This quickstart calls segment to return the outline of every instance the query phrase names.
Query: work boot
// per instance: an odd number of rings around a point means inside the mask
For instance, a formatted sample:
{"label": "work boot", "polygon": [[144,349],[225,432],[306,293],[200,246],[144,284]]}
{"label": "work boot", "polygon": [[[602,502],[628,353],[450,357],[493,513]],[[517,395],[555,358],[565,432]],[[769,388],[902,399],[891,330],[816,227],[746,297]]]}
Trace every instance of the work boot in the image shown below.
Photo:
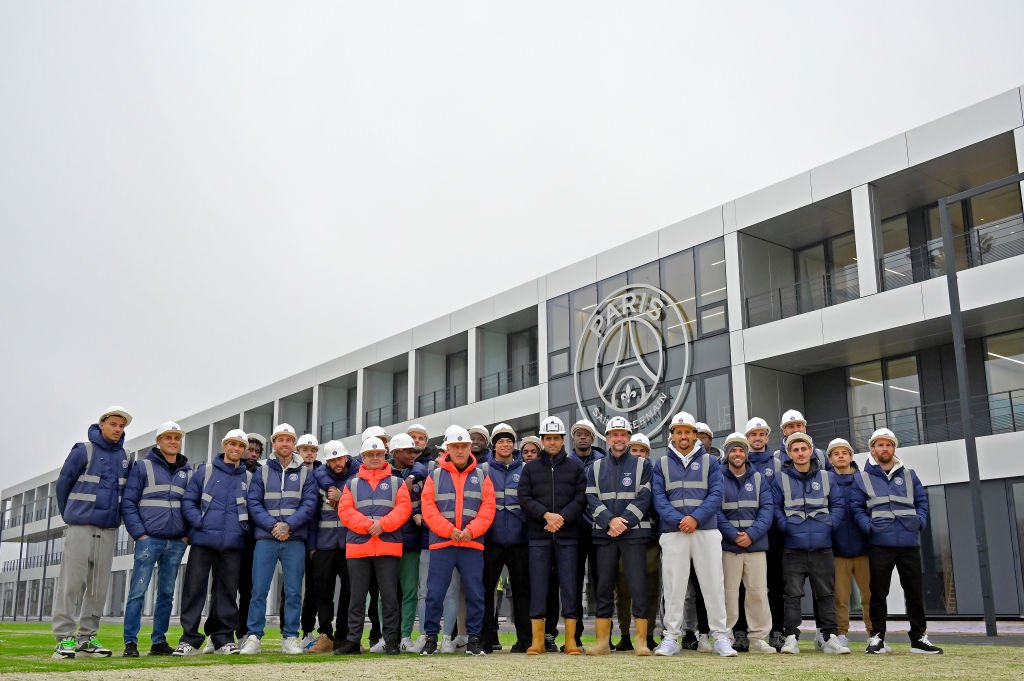
{"label": "work boot", "polygon": [[612,650],[618,652],[627,652],[635,650],[628,631],[627,631],[622,633],[619,642],[612,646]]}
{"label": "work boot", "polygon": [[586,654],[592,656],[603,655],[607,655],[612,652],[609,646],[610,638],[611,622],[611,618],[597,618],[595,621],[596,639],[595,644],[586,649]]}
{"label": "work boot", "polygon": [[[569,655],[581,655],[583,652],[577,643],[576,637],[577,621],[575,618],[567,618],[564,620],[565,632],[565,641],[564,652]],[[607,646],[610,629],[610,619],[605,619],[604,645]]]}
{"label": "work boot", "polygon": [[636,619],[636,626],[637,643],[634,652],[636,656],[651,656],[651,650],[648,646],[648,619]]}
{"label": "work boot", "polygon": [[538,655],[546,653],[545,638],[545,619],[531,619],[532,631],[532,641],[531,646],[526,650],[527,655]]}

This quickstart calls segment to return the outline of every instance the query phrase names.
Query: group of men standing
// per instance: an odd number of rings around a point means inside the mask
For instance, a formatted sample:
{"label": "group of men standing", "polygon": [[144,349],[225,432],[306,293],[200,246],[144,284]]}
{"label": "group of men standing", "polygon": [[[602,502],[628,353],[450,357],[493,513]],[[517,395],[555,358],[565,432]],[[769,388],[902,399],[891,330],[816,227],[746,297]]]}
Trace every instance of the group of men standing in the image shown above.
{"label": "group of men standing", "polygon": [[[824,453],[815,449],[799,411],[783,415],[783,444],[775,454],[767,449],[770,428],[757,417],[724,441],[722,458],[710,449],[711,431],[684,411],[671,418],[667,452],[652,463],[649,441],[620,416],[605,422],[606,451],[595,446],[597,428],[585,419],[574,424],[567,452],[565,424],[555,416],[542,420],[538,437],[518,438],[510,425],[449,427],[436,450],[419,423],[390,439],[382,427],[367,428],[355,456],[336,440],[323,444],[283,423],[274,428],[266,461],[260,462],[267,440],[237,429],[224,435],[221,454],[193,468],[181,452],[184,433],[173,421],[159,426],[154,447],[134,464],[122,446],[131,414],[116,406],[105,411],[66,459],[57,482],[58,507],[68,526],[53,621],[57,658],[111,656],[96,638],[120,522],[135,541],[134,567],[125,611],[124,656],[136,658],[143,602],[155,573],[157,586],[149,655],[260,654],[273,575],[280,567],[282,653],[360,654],[365,618],[371,618],[370,651],[388,654],[453,652],[460,641],[471,656],[500,650],[494,595],[504,569],[509,573],[516,640],[510,651],[535,655],[554,651],[558,609],[564,618],[564,653],[582,655],[583,586],[588,573],[596,599],[595,643],[584,651],[591,656],[629,649],[637,655],[676,655],[684,646],[727,657],[740,651],[797,653],[804,582],[811,581],[820,648],[827,653],[847,653],[851,578],[860,587],[870,639],[867,653],[885,653],[886,598],[893,569],[897,569],[906,595],[913,652],[942,653],[926,637],[918,536],[927,521],[927,497],[916,474],[896,458],[897,437],[883,428],[870,438],[871,462],[858,472],[849,442],[835,439]],[[179,566],[189,547],[179,606],[183,635],[173,649],[166,639]],[[663,603],[664,631],[658,644],[651,625]],[[617,605],[622,639],[612,647],[610,630]],[[629,635],[629,618],[635,620],[635,645]],[[411,638],[418,619],[421,636]]]}

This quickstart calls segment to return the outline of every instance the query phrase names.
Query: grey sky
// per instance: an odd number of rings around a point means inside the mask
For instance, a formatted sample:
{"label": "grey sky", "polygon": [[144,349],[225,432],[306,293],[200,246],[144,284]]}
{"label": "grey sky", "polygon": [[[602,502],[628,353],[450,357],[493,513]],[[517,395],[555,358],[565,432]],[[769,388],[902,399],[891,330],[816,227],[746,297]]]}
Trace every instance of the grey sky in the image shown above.
{"label": "grey sky", "polygon": [[4,482],[13,483],[58,465],[104,405],[120,402],[136,415],[130,435],[208,407],[952,111],[1024,83],[1020,43],[1024,2],[755,3],[591,2],[102,3],[6,2],[0,5],[0,219],[6,258],[0,273],[4,419],[15,428],[3,450]]}

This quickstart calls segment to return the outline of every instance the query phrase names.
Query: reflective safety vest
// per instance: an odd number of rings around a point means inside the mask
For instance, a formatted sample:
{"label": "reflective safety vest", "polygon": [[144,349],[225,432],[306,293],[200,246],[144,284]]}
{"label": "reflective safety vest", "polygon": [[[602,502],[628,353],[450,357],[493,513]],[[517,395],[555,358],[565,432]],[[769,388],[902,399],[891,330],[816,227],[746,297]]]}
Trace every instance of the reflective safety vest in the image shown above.
{"label": "reflective safety vest", "polygon": [[294,514],[301,504],[302,494],[309,469],[304,465],[298,468],[281,468],[281,491],[273,492],[267,487],[270,473],[270,465],[263,465],[260,470],[264,490],[263,503],[266,510],[275,521],[282,521],[287,517]]}
{"label": "reflective safety vest", "polygon": [[[378,482],[376,489],[370,483],[361,477],[354,476],[347,482],[347,486],[352,496],[353,506],[357,511],[372,520],[380,520],[395,508],[398,486],[402,482],[393,476],[384,478]],[[371,535],[357,533],[347,528],[346,542],[350,544],[365,544],[371,540]],[[401,529],[395,531],[382,533],[378,538],[383,542],[402,545]]]}
{"label": "reflective safety vest", "polygon": [[[892,478],[886,488],[886,481],[876,476],[869,475],[865,470],[857,472],[864,486],[867,509],[872,519],[894,519],[901,516],[917,517],[917,513],[913,497],[913,488],[911,470],[905,467]],[[904,484],[894,484],[898,477]]]}
{"label": "reflective safety vest", "polygon": [[[484,464],[480,464],[466,479],[463,489],[462,518],[456,518],[457,493],[451,474],[445,469],[438,467],[430,474],[433,482],[435,504],[440,514],[457,528],[464,529],[470,521],[477,516],[482,502],[483,482],[488,475],[490,469]],[[450,541],[450,537],[441,537],[430,531],[430,545]],[[475,540],[480,541],[482,537]]]}
{"label": "reflective safety vest", "polygon": [[[755,472],[747,479],[751,482],[752,490],[748,490],[746,484],[735,485],[727,483],[723,485],[723,497],[722,510],[730,524],[739,530],[744,531],[751,527],[754,523],[760,506],[760,494],[762,482],[762,477],[759,472]],[[734,499],[730,499],[734,490],[738,491]]]}
{"label": "reflective safety vest", "polygon": [[[68,517],[87,516],[91,514],[97,501],[97,494],[100,490],[101,476],[98,459],[94,457],[94,447],[92,442],[87,440],[83,443],[86,454],[86,463],[84,472],[78,477],[68,497],[64,515]],[[122,464],[118,467],[117,490],[117,507],[115,511],[120,508],[124,487],[127,482],[131,458],[121,450],[123,457]]]}
{"label": "reflective safety vest", "polygon": [[[204,478],[200,506],[200,511],[204,518],[209,510],[213,499],[210,488],[210,484],[214,471],[214,467],[211,462],[204,465]],[[240,485],[239,495],[235,497],[235,502],[237,509],[238,519],[240,523],[247,523],[249,519],[246,500],[246,493],[249,486],[251,485],[252,473],[247,470],[245,472],[245,482]],[[265,485],[267,477],[265,473],[262,477]]]}
{"label": "reflective safety vest", "polygon": [[807,519],[829,514],[828,499],[830,492],[830,474],[822,468],[818,472],[813,478],[805,479],[802,484],[795,482],[792,477],[784,472],[779,475],[784,499],[784,505],[783,510],[787,518],[787,523],[798,524]]}
{"label": "reflective safety vest", "polygon": [[694,457],[688,466],[683,467],[683,462],[676,457],[679,467],[684,469],[681,478],[678,474],[674,480],[671,474],[670,457],[677,456],[673,454],[667,454],[661,457],[660,463],[664,479],[665,492],[672,506],[687,514],[688,510],[701,506],[708,493],[708,475],[712,457],[705,451],[701,456]]}
{"label": "reflective safety vest", "polygon": [[[599,504],[591,511],[594,518],[592,529],[601,530],[596,519],[606,512],[610,512],[614,518],[630,513],[638,523],[630,527],[627,533],[636,530],[650,530],[652,526],[649,517],[636,506],[635,502],[641,490],[644,459],[636,456],[635,469],[627,487],[624,480],[617,474],[610,480],[603,481],[601,475],[604,464],[610,459],[610,455],[594,462],[591,469],[593,473],[594,486],[586,489],[586,493],[598,496]],[[705,487],[707,474],[705,469],[704,475]],[[664,473],[668,466],[663,466]],[[613,462],[608,467],[615,466]]]}
{"label": "reflective safety vest", "polygon": [[[145,507],[175,510],[180,513],[181,501],[191,475],[190,469],[186,466],[172,472],[162,467],[156,468],[151,460],[144,459],[140,462],[144,469],[146,476],[146,481],[138,507],[141,509]],[[158,482],[158,477],[167,483]],[[145,514],[141,512],[145,519]]]}

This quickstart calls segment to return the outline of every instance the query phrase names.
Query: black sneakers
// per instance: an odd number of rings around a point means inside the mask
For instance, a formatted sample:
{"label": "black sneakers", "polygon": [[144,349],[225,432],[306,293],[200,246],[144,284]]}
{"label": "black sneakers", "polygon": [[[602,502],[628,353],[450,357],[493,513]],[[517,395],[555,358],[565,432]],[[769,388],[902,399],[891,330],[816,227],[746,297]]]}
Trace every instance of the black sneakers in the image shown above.
{"label": "black sneakers", "polygon": [[556,638],[554,635],[546,634],[545,637],[545,651],[548,652],[555,653],[559,652],[559,648],[556,642]]}
{"label": "black sneakers", "polygon": [[362,653],[362,651],[359,643],[345,640],[334,650],[334,655],[358,655]]}
{"label": "black sneakers", "polygon": [[123,657],[128,658],[136,658],[140,656],[139,653],[138,646],[136,642],[126,642],[124,650]]}
{"label": "black sneakers", "polygon": [[922,636],[921,638],[911,643],[910,653],[934,655],[943,654],[943,649],[930,643],[927,636]]}
{"label": "black sneakers", "polygon": [[687,650],[697,650],[698,646],[698,640],[694,631],[686,631],[682,640],[680,643],[682,649]]}
{"label": "black sneakers", "polygon": [[888,654],[890,651],[889,647],[887,646],[883,637],[879,635],[872,635],[869,640],[865,652],[867,654],[879,655]]}
{"label": "black sneakers", "polygon": [[624,633],[621,637],[618,643],[617,643],[612,646],[612,650],[619,652],[627,652],[635,650],[631,640],[631,639],[628,633]]}
{"label": "black sneakers", "polygon": [[400,644],[397,642],[386,642],[385,645],[384,655],[400,655],[401,651]]}
{"label": "black sneakers", "polygon": [[775,630],[770,633],[768,643],[778,651],[780,651],[785,642],[785,636],[782,632]]}
{"label": "black sneakers", "polygon": [[165,641],[152,644],[148,654],[151,656],[170,656],[175,650]]}
{"label": "black sneakers", "polygon": [[479,636],[470,636],[467,643],[466,654],[469,655],[479,656],[485,654],[481,640]]}
{"label": "black sneakers", "polygon": [[426,641],[420,655],[434,655],[437,651],[438,647],[436,634],[428,634],[426,637]]}
{"label": "black sneakers", "polygon": [[749,641],[747,632],[743,631],[734,632],[734,639],[733,648],[738,652],[749,652]]}

